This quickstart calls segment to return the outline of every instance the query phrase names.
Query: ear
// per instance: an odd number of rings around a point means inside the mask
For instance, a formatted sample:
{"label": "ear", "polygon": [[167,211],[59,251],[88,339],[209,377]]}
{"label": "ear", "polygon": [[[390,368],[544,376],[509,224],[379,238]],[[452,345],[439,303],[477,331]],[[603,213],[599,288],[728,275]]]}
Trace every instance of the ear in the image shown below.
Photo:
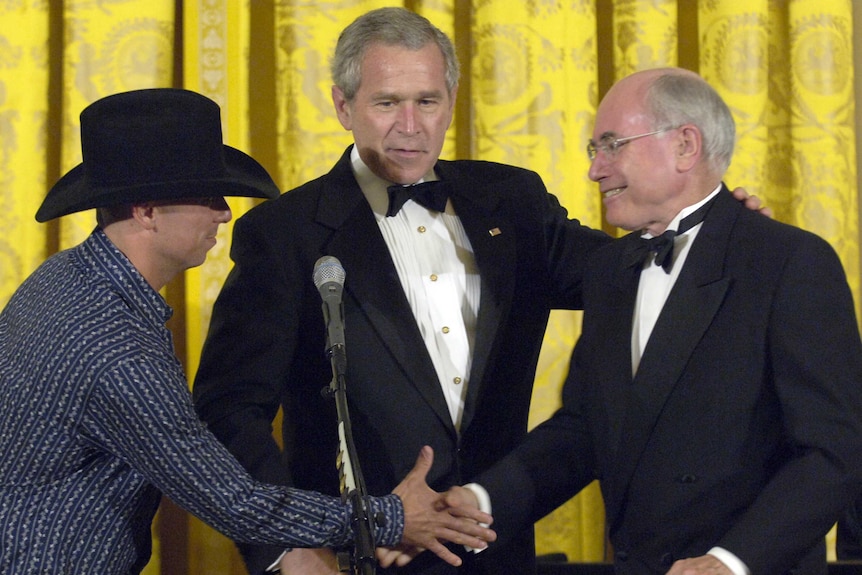
{"label": "ear", "polygon": [[144,203],[140,204],[136,204],[132,206],[132,217],[143,229],[153,229],[155,226],[155,211],[156,209],[153,203]]}
{"label": "ear", "polygon": [[456,84],[449,95],[449,121],[447,125],[447,130],[451,125],[452,121],[454,117],[455,107],[456,99],[457,101],[458,84]]}
{"label": "ear", "polygon": [[689,124],[680,127],[677,138],[676,157],[677,170],[681,172],[686,172],[694,168],[702,157],[702,136],[700,131],[695,125]]}
{"label": "ear", "polygon": [[347,131],[352,129],[352,121],[350,103],[345,97],[343,91],[338,87],[333,85],[331,89],[331,95],[337,116],[340,122]]}

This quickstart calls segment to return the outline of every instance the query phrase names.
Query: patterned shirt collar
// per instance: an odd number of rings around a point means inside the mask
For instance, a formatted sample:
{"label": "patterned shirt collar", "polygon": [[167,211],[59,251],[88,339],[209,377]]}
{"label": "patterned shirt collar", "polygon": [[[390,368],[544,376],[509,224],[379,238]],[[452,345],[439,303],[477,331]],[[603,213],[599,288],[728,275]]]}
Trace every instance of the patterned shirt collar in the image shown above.
{"label": "patterned shirt collar", "polygon": [[83,264],[99,277],[113,286],[113,290],[133,309],[148,319],[156,326],[164,326],[174,312],[158,291],[154,290],[126,256],[111,241],[101,228],[97,227],[92,233],[79,247],[77,251]]}

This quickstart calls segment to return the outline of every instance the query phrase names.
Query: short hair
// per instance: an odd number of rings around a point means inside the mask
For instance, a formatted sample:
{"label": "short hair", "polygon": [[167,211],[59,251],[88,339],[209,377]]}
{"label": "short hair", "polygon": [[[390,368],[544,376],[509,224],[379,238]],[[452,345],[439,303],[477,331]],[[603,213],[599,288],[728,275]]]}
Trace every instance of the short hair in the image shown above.
{"label": "short hair", "polygon": [[699,128],[703,139],[704,157],[719,174],[724,174],[730,164],[735,143],[735,123],[729,108],[715,89],[699,76],[692,74],[669,71],[652,82],[647,91],[645,102],[646,108],[653,118],[655,129],[677,127],[687,124],[693,124]]}
{"label": "short hair", "polygon": [[433,25],[423,16],[400,7],[387,7],[370,11],[358,18],[343,30],[339,37],[331,64],[331,72],[333,83],[341,90],[348,101],[352,101],[360,87],[361,79],[361,65],[367,49],[375,42],[390,46],[401,46],[411,50],[419,50],[431,42],[435,43],[441,51],[444,58],[447,89],[451,96],[459,81],[459,63],[452,42],[443,32]]}
{"label": "short hair", "polygon": [[133,205],[125,203],[116,205],[96,208],[96,216],[97,224],[100,228],[104,228],[113,223],[131,218]]}

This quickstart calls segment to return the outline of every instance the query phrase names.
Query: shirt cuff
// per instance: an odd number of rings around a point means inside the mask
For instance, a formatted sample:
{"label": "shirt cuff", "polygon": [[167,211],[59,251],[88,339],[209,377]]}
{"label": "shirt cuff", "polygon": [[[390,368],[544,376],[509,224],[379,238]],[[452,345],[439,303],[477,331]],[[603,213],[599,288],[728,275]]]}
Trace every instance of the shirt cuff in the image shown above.
{"label": "shirt cuff", "polygon": [[706,553],[713,556],[723,563],[734,575],[751,575],[750,571],[744,562],[743,562],[733,553],[721,547],[714,547]]}
{"label": "shirt cuff", "polygon": [[[378,546],[393,546],[398,544],[402,539],[405,527],[404,508],[401,500],[397,495],[392,494],[380,497],[369,497],[369,511],[372,522],[375,526],[375,541]],[[381,515],[386,519],[382,525],[378,525],[374,519]]]}
{"label": "shirt cuff", "polygon": [[[469,490],[474,494],[478,501],[479,506],[479,510],[490,515],[492,512],[491,502],[490,497],[486,489],[477,483],[470,483],[463,486],[464,488]],[[466,550],[476,553],[480,553],[484,549],[475,549],[465,545]],[[488,524],[481,523],[482,527],[488,527]]]}

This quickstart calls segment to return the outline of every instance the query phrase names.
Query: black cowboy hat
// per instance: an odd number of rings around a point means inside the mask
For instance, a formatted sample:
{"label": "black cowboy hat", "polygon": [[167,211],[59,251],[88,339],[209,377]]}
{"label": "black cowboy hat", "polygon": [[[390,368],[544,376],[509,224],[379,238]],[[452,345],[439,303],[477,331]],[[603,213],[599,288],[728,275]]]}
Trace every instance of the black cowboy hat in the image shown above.
{"label": "black cowboy hat", "polygon": [[132,91],[108,96],[93,103],[83,110],[80,117],[83,162],[68,172],[52,187],[36,214],[36,221],[43,222],[61,216],[92,208],[150,201],[218,196],[236,196],[276,198],[280,192],[268,173],[259,163],[245,153],[223,144],[219,105],[203,95],[182,89],[159,88]]}

